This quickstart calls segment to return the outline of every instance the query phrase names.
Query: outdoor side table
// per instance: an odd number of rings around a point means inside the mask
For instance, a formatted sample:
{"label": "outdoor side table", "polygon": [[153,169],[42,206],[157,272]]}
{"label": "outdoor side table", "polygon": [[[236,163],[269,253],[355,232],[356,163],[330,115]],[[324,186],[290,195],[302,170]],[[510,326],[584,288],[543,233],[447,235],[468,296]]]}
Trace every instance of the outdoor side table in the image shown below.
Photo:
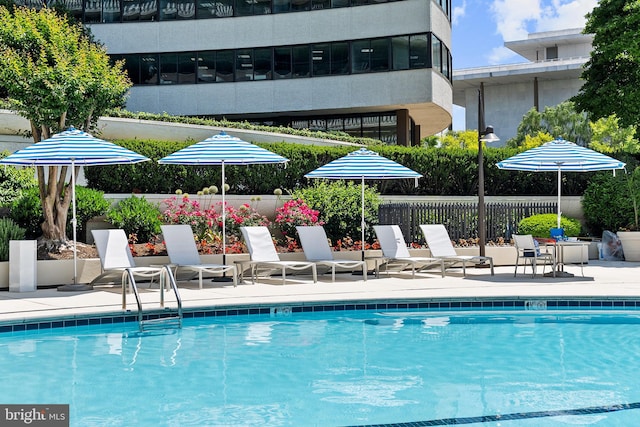
{"label": "outdoor side table", "polygon": [[[568,247],[580,247],[580,264],[582,277],[584,277],[584,255],[588,253],[589,242],[575,241],[562,241],[546,241],[544,245],[553,247],[555,258],[555,263],[554,267],[555,273],[555,277],[573,277],[574,274],[564,271],[564,267],[566,264],[564,257],[564,250]],[[553,277],[553,272],[551,273],[545,273],[546,277]]]}

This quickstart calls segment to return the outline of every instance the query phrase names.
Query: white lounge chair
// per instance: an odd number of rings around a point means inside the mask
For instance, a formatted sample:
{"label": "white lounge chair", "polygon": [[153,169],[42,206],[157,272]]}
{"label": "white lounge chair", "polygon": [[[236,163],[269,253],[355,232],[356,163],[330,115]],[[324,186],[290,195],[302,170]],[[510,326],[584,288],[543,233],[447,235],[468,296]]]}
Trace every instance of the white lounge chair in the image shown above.
{"label": "white lounge chair", "polygon": [[252,226],[248,227],[241,227],[242,234],[249,251],[251,260],[247,261],[236,261],[240,266],[240,277],[242,278],[245,267],[247,266],[251,269],[252,284],[253,284],[260,268],[265,268],[270,272],[276,270],[280,270],[282,275],[282,283],[286,284],[286,270],[293,270],[297,271],[311,269],[314,283],[317,283],[317,272],[315,263],[308,261],[285,261],[281,260],[277,252],[270,233],[267,227],[261,226]]}
{"label": "white lounge chair", "polygon": [[366,262],[361,260],[341,260],[335,259],[331,250],[324,228],[321,226],[297,226],[296,228],[306,259],[313,262],[317,265],[330,267],[332,275],[332,282],[335,282],[335,276],[336,268],[352,270],[361,269],[364,282],[367,278],[367,271]]}
{"label": "white lounge chair", "polygon": [[533,239],[532,235],[515,235],[514,233],[513,238],[517,253],[517,257],[515,265],[514,277],[516,277],[520,260],[524,260],[523,271],[526,274],[526,267],[527,263],[530,263],[532,267],[532,277],[535,277],[538,261],[542,261],[543,267],[543,276],[545,265],[549,264],[553,270],[553,276],[555,277],[555,254],[547,251],[543,252]]}
{"label": "white lounge chair", "polygon": [[401,230],[398,225],[375,225],[374,229],[382,250],[383,256],[387,259],[386,263],[387,271],[392,267],[399,267],[401,271],[410,266],[412,271],[412,278],[415,278],[416,271],[421,272],[428,268],[439,265],[442,276],[445,277],[445,268],[443,259],[431,257],[420,257],[412,256],[409,252]]}
{"label": "white lounge chair", "polygon": [[91,230],[100,260],[102,269],[102,273],[91,282],[91,285],[104,282],[111,283],[121,282],[123,288],[123,292],[127,282],[127,272],[131,272],[134,277],[138,277],[152,281],[157,277],[159,278],[160,286],[164,286],[164,273],[171,274],[171,271],[164,266],[160,267],[137,267],[131,252],[126,234],[123,229],[105,229],[103,230]]}
{"label": "white lounge chair", "polygon": [[174,276],[177,277],[179,270],[185,270],[197,272],[199,283],[199,288],[202,289],[203,285],[203,273],[212,274],[224,274],[228,272],[232,274],[233,282],[234,286],[237,286],[237,270],[235,265],[213,264],[202,264],[199,253],[195,242],[192,227],[186,224],[176,224],[174,225],[162,225],[161,227],[167,252],[171,263],[174,268]]}
{"label": "white lounge chair", "polygon": [[422,224],[420,226],[423,233],[432,256],[436,258],[440,258],[444,260],[445,266],[452,267],[462,263],[463,273],[466,277],[466,264],[472,264],[476,265],[490,263],[491,275],[494,275],[494,266],[492,257],[483,256],[461,255],[457,254],[446,229],[443,224],[430,224],[426,225]]}

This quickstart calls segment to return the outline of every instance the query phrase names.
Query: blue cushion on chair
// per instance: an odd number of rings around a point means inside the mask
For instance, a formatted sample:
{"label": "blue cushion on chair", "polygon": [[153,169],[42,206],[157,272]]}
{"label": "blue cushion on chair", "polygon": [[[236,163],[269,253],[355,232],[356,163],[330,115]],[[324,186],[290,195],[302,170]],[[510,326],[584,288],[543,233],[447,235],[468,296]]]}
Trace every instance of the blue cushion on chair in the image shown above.
{"label": "blue cushion on chair", "polygon": [[540,247],[538,241],[534,239],[535,255],[534,254],[534,250],[526,250],[523,252],[523,256],[525,257],[529,257],[540,256],[541,254]]}

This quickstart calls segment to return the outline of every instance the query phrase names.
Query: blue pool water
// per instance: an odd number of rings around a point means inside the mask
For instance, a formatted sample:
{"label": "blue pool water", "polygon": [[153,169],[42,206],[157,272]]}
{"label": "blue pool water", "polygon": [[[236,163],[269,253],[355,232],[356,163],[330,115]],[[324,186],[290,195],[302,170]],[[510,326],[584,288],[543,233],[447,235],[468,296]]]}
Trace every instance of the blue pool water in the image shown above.
{"label": "blue pool water", "polygon": [[70,404],[71,426],[339,426],[409,423],[420,425],[547,426],[636,426],[640,418],[640,313],[547,313],[346,311],[314,314],[295,314],[287,317],[243,316],[186,320],[182,329],[138,333],[136,323],[0,334],[0,403]]}

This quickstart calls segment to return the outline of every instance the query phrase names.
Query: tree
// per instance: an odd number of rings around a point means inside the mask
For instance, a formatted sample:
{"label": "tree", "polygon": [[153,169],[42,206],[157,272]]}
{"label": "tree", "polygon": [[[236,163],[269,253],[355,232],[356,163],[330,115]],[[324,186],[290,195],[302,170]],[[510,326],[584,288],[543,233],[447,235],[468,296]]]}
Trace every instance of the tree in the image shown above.
{"label": "tree", "polygon": [[478,132],[474,130],[467,130],[463,131],[449,131],[440,138],[440,148],[451,149],[469,148],[470,149],[478,149]]}
{"label": "tree", "polygon": [[636,128],[632,126],[621,128],[619,126],[619,120],[615,114],[611,116],[599,119],[595,122],[590,123],[592,131],[592,139],[589,147],[598,151],[608,153],[619,152],[636,153],[640,152],[640,142],[635,138]]}
{"label": "tree", "polygon": [[593,47],[589,60],[586,64],[582,76],[584,83],[578,94],[572,98],[579,110],[589,112],[594,120],[616,114],[619,119],[621,127],[633,126],[637,127],[640,114],[640,40],[638,36],[640,32],[640,0],[601,0],[592,12],[588,14],[584,32],[588,34],[594,34]]}
{"label": "tree", "polygon": [[[0,5],[0,86],[6,91],[10,107],[31,122],[31,132],[35,143],[70,126],[89,131],[95,126],[99,117],[109,109],[123,106],[126,93],[131,85],[121,62],[111,64],[105,49],[92,41],[87,31],[81,26],[47,8],[36,10],[25,8],[8,9]],[[46,175],[43,167],[37,167],[38,186],[45,220],[42,225],[43,238],[58,245],[66,241],[66,221],[71,200],[71,187],[65,184],[68,166],[49,166]]]}
{"label": "tree", "polygon": [[576,111],[574,103],[567,101],[555,106],[547,107],[541,113],[533,108],[525,114],[518,128],[516,137],[507,142],[507,146],[514,147],[518,147],[524,143],[526,136],[533,136],[541,132],[549,134],[556,138],[562,138],[580,145],[587,145],[591,138],[591,131],[589,125],[589,121],[586,114]]}

